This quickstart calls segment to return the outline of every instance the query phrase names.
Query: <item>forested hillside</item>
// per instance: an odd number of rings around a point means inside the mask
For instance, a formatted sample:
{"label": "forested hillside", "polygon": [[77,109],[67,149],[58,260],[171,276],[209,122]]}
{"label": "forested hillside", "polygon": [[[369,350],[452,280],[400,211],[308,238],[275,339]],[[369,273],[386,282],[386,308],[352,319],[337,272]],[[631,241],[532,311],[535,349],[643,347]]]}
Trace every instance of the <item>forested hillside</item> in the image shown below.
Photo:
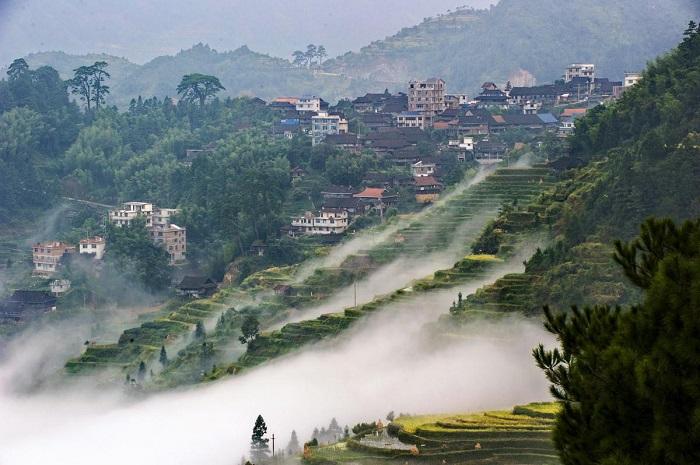
{"label": "forested hillside", "polygon": [[[287,223],[289,215],[313,209],[312,200],[320,197],[321,190],[331,184],[359,185],[369,171],[397,172],[390,163],[366,154],[350,157],[341,150],[325,145],[312,148],[309,138],[302,137],[289,140],[271,136],[273,111],[259,100],[244,97],[204,102],[183,100],[177,103],[170,99],[133,99],[122,113],[113,107],[82,111],[69,97],[67,86],[56,70],[47,66],[33,69],[21,59],[11,65],[6,79],[0,80],[0,222],[2,235],[14,228],[30,228],[40,216],[56,210],[69,198],[98,203],[97,211],[58,216],[69,223],[63,229],[63,235],[40,237],[41,240],[74,240],[86,231],[98,232],[103,208],[126,201],[138,200],[181,209],[178,223],[187,227],[190,264],[200,266],[220,280],[229,261],[246,253],[255,239],[271,243],[271,253],[258,266],[268,262],[280,264],[299,258],[299,249],[285,240],[278,240],[280,227]],[[302,167],[308,175],[303,186],[293,184],[290,175],[291,167]],[[187,149],[206,149],[202,156],[186,160]]]}
{"label": "forested hillside", "polygon": [[[581,159],[587,165],[563,174],[559,183],[532,205],[521,207],[542,213],[543,222],[549,225],[554,243],[546,249],[538,252],[528,261],[524,274],[500,280],[466,299],[453,313],[454,318],[467,321],[485,309],[513,309],[532,314],[540,314],[541,306],[547,304],[565,311],[570,305],[621,304],[637,301],[639,295],[612,260],[614,239],[629,241],[637,235],[640,226],[648,217],[669,218],[678,223],[700,217],[700,90],[700,34],[693,24],[687,31],[681,45],[671,53],[650,64],[640,82],[629,90],[616,103],[597,107],[577,123],[575,134],[570,139],[572,156]],[[495,252],[499,246],[499,236],[519,214],[519,209],[504,210],[499,219],[486,229],[474,250]]]}
{"label": "forested hillside", "polygon": [[268,99],[284,95],[318,94],[331,101],[347,96],[382,91],[390,84],[311,71],[305,68],[294,67],[288,60],[257,53],[244,46],[233,51],[219,52],[204,44],[197,44],[190,49],[182,51],[174,56],[160,56],[140,66],[122,58],[99,54],[76,56],[58,52],[36,53],[25,58],[31,67],[50,66],[56,69],[65,80],[72,77],[73,69],[100,60],[107,62],[112,73],[112,92],[107,102],[123,108],[127,107],[131,99],[140,96],[144,98],[176,96],[176,89],[180,76],[195,72],[199,72],[218,76],[226,89],[224,94],[231,96],[252,96]]}
{"label": "forested hillside", "polygon": [[107,61],[112,72],[112,90],[108,102],[125,109],[131,99],[140,96],[144,98],[174,96],[178,77],[195,71],[219,76],[228,96],[256,96],[266,99],[284,95],[315,94],[331,101],[373,92],[404,90],[407,80],[438,75],[447,81],[449,92],[474,92],[483,81],[503,82],[531,76],[541,83],[550,82],[561,77],[565,66],[573,62],[595,62],[600,75],[621,79],[623,72],[643,69],[647,61],[672,48],[680,38],[680,31],[698,9],[694,0],[668,0],[662,7],[654,0],[623,0],[611,3],[602,0],[561,2],[556,0],[503,0],[489,10],[464,9],[427,19],[419,25],[403,29],[395,35],[372,43],[362,49],[325,62],[321,68],[294,67],[288,59],[257,53],[244,46],[236,50],[219,52],[206,45],[198,44],[173,56],[160,56],[140,66],[121,58],[104,55],[73,56],[60,52],[36,53],[25,58],[32,68],[47,65],[57,69],[64,79],[71,77],[73,68],[100,60]]}
{"label": "forested hillside", "polygon": [[447,81],[449,90],[472,92],[484,81],[504,82],[527,70],[539,83],[550,82],[561,77],[565,66],[573,62],[596,63],[600,75],[619,79],[624,72],[643,69],[647,61],[677,45],[682,28],[698,9],[697,3],[690,0],[675,0],[662,4],[653,0],[625,0],[614,2],[599,0],[579,0],[563,2],[556,0],[503,0],[488,10],[462,10],[428,19],[418,26],[404,29],[394,36],[375,42],[355,53],[349,53],[327,63],[325,69],[357,78],[403,82],[412,78],[441,77]]}

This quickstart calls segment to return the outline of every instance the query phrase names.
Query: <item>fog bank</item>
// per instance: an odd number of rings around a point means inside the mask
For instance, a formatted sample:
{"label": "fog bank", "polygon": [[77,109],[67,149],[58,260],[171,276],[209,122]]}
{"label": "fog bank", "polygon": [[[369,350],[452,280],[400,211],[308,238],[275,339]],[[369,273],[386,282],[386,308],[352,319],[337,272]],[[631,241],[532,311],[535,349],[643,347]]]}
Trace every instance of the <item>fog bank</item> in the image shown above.
{"label": "fog bank", "polygon": [[[531,361],[530,349],[539,342],[552,342],[539,323],[513,317],[500,322],[475,325],[464,339],[438,345],[423,337],[423,326],[446,311],[458,291],[471,293],[484,282],[476,282],[456,289],[421,295],[411,300],[397,303],[361,322],[338,340],[326,342],[232,378],[208,386],[156,396],[137,402],[129,402],[114,396],[76,389],[68,393],[18,397],[0,390],[0,410],[4,413],[0,426],[0,462],[4,465],[29,465],[50,463],[91,464],[231,464],[247,453],[252,426],[257,415],[262,413],[268,424],[268,432],[279,438],[278,447],[284,447],[293,428],[297,430],[302,441],[308,439],[313,428],[328,423],[333,416],[343,425],[384,417],[388,411],[419,413],[468,411],[489,408],[509,407],[516,403],[547,399],[547,382]],[[7,363],[0,367],[0,383],[8,382],[3,375]],[[25,347],[27,352],[39,351],[40,347]],[[506,265],[498,273],[510,271]]]}

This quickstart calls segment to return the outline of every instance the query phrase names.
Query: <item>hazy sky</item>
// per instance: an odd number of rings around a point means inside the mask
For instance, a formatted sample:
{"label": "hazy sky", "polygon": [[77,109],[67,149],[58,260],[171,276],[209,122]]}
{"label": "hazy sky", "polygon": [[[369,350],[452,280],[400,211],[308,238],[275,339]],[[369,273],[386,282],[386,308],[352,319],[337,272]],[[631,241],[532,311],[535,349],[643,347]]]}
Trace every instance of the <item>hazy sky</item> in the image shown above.
{"label": "hazy sky", "polygon": [[189,0],[0,0],[0,59],[3,64],[15,57],[38,51],[62,50],[72,53],[102,52],[126,57],[139,64],[159,55],[174,53],[202,41],[220,51],[232,49],[245,44],[254,50],[285,57],[309,43],[324,44],[332,56],[356,49],[374,40],[381,39],[396,32],[402,27],[415,25],[423,19],[462,5],[485,6],[496,0]]}

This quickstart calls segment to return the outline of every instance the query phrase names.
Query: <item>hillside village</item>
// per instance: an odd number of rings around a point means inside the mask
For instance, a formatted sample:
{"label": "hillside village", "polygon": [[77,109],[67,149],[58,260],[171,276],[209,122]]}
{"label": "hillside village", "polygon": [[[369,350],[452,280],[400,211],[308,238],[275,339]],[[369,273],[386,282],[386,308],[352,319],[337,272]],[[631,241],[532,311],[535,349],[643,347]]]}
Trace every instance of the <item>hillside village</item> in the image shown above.
{"label": "hillside village", "polygon": [[[0,73],[0,407],[0,465],[89,464],[278,465],[695,465],[700,463],[700,343],[700,25],[694,0],[599,1],[503,0],[452,9],[336,57],[338,43],[350,48],[354,36],[410,14],[435,8],[438,2],[345,2],[271,2],[275,7],[194,4],[74,5],[58,0],[59,9],[81,8],[92,17],[90,32],[74,12],[71,31],[48,31],[59,51],[33,53],[11,44],[12,61]],[[204,44],[136,66],[126,34],[153,48],[158,36],[228,45],[238,32],[236,20],[291,51],[292,60],[240,49],[221,53]],[[31,3],[8,6],[11,26],[32,22],[20,43],[46,25],[36,11],[60,18],[64,13]],[[125,49],[124,59],[98,52],[78,57],[65,41],[76,35],[95,52]],[[356,24],[351,12],[365,9],[366,24]],[[262,18],[242,20],[255,8],[265,10]],[[136,24],[161,13],[143,32]],[[289,26],[294,39],[274,39]]]}
{"label": "hillside village", "polygon": [[[383,222],[385,214],[427,205],[436,201],[448,185],[446,180],[457,165],[492,164],[508,160],[510,152],[521,150],[528,144],[541,145],[546,137],[562,140],[573,132],[576,120],[594,106],[618,98],[641,78],[640,73],[628,73],[619,81],[597,76],[594,64],[574,63],[563,70],[563,78],[553,84],[523,87],[485,82],[476,96],[448,93],[448,83],[439,78],[409,81],[405,93],[369,93],[351,100],[342,100],[333,107],[319,96],[279,97],[269,102],[254,98],[254,104],[267,106],[277,116],[270,129],[272,136],[285,139],[310,138],[313,147],[324,146],[344,151],[349,157],[367,154],[397,167],[395,171],[370,173],[358,186],[328,186],[321,191],[322,199],[316,210],[299,211],[278,234],[294,238],[309,236],[337,243],[349,230],[361,227],[358,219],[371,214]],[[99,272],[100,262],[109,246],[105,238],[98,236],[82,238],[77,245],[55,241],[41,242],[32,246],[33,275],[48,281],[45,289],[18,290],[0,303],[0,320],[22,322],[56,308],[57,299],[71,288],[71,280],[54,278],[63,263],[76,257],[90,257],[89,265]],[[126,202],[105,214],[105,220],[117,227],[128,226],[136,219],[142,220],[153,243],[167,252],[169,265],[181,269],[187,262],[187,230],[173,221],[181,211],[175,208],[163,208],[139,199]],[[176,273],[172,286],[180,296],[202,297],[210,294],[215,283],[208,277],[183,271]],[[213,152],[215,143],[204,147],[187,149],[183,163],[189,166],[195,160]],[[306,173],[302,167],[291,167],[292,183],[303,184]],[[250,248],[250,254],[263,257],[268,245],[257,240]],[[552,168],[561,169],[559,160],[550,160]],[[573,162],[567,158],[566,169]],[[413,199],[400,198],[409,194]]]}

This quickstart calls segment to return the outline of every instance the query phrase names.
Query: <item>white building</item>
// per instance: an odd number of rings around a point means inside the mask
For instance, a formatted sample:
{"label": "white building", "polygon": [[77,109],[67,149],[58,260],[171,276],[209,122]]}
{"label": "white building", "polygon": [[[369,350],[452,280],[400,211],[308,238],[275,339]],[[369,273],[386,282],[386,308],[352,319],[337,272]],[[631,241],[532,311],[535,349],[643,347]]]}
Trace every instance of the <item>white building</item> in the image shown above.
{"label": "white building", "polygon": [[433,163],[424,163],[423,161],[419,161],[411,165],[412,174],[414,178],[417,177],[422,177],[431,176],[435,174],[436,165]]}
{"label": "white building", "polygon": [[327,135],[347,134],[348,130],[348,121],[338,115],[329,115],[328,113],[322,112],[317,115],[312,117],[312,145],[316,145],[322,142]]}
{"label": "white building", "polygon": [[71,281],[63,279],[58,281],[58,279],[51,281],[50,286],[50,290],[54,295],[58,296],[65,293],[70,289],[71,285]]}
{"label": "white building", "polygon": [[474,137],[465,137],[461,139],[451,140],[448,141],[449,148],[453,150],[457,151],[457,159],[460,161],[464,161],[467,159],[467,155],[470,155],[470,159],[472,157],[475,149]]}
{"label": "white building", "polygon": [[395,116],[395,120],[396,126],[400,128],[414,127],[419,128],[423,130],[431,126],[431,117],[423,112],[413,111],[407,112],[402,112]]}
{"label": "white building", "polygon": [[80,240],[79,251],[80,254],[87,254],[94,255],[94,259],[99,260],[103,258],[105,251],[106,246],[106,242],[104,238],[99,236],[95,236],[87,239]]}
{"label": "white building", "polygon": [[589,78],[592,83],[595,78],[595,64],[587,64],[575,63],[568,66],[566,70],[565,77],[565,82],[569,82],[578,77]]}
{"label": "white building", "polygon": [[307,235],[320,235],[341,234],[347,230],[349,222],[349,215],[346,209],[326,208],[317,215],[315,215],[311,212],[307,212],[303,217],[294,217],[291,224],[293,228]]}
{"label": "white building", "polygon": [[526,101],[522,106],[523,114],[529,115],[533,114],[537,114],[542,107],[544,105],[540,102],[532,101]]}
{"label": "white building", "polygon": [[303,96],[297,100],[296,105],[296,110],[300,112],[321,112],[321,98],[314,96]]}
{"label": "white building", "polygon": [[180,212],[178,209],[166,208],[156,208],[153,204],[141,202],[127,202],[123,204],[121,209],[110,212],[110,219],[112,223],[118,226],[129,225],[132,220],[138,217],[143,217],[146,221],[146,228],[149,232],[151,238],[155,244],[161,246],[168,252],[171,265],[183,262],[186,258],[186,228],[178,226],[172,222],[172,217]]}
{"label": "white building", "polygon": [[111,222],[116,225],[119,226],[129,225],[136,217],[144,217],[146,220],[146,226],[150,228],[154,208],[152,203],[138,202],[127,202],[123,204],[121,209],[119,209],[110,211],[109,216]]}
{"label": "white building", "polygon": [[458,109],[462,106],[468,105],[470,100],[468,94],[447,94],[444,96],[445,106],[446,109]]}
{"label": "white building", "polygon": [[628,88],[636,84],[640,81],[642,77],[642,73],[630,72],[626,72],[624,75],[624,88]]}

